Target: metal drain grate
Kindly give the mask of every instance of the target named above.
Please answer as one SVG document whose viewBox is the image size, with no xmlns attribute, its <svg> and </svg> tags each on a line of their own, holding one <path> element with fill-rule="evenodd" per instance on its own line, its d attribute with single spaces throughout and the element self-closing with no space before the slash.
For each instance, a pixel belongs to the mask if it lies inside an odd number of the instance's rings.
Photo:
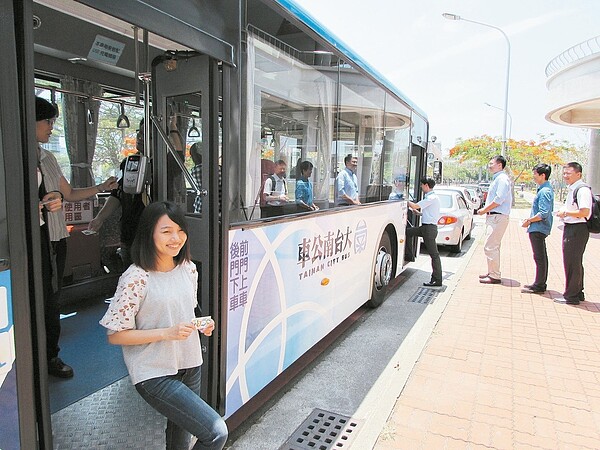
<svg viewBox="0 0 600 450">
<path fill-rule="evenodd" d="M 408 300 L 408 302 L 411 302 L 423 304 L 432 304 L 436 296 L 440 293 L 444 291 L 446 287 L 444 286 L 440 288 L 428 288 L 422 287 L 418 288 L 416 292 Z"/>
<path fill-rule="evenodd" d="M 359 421 L 355 420 L 350 417 L 318 409 L 314 409 L 304 422 L 300 425 L 282 446 L 278 450 L 316 450 L 345 449 L 349 448 L 351 442 L 356 434 L 359 427 Z"/>
</svg>

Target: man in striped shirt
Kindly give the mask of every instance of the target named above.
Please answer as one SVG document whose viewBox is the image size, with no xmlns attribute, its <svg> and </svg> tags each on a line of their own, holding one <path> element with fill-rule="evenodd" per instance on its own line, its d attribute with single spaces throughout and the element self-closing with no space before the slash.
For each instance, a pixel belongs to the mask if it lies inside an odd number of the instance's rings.
<svg viewBox="0 0 600 450">
<path fill-rule="evenodd" d="M 71 202 L 83 200 L 111 188 L 116 185 L 116 179 L 111 177 L 99 185 L 83 188 L 72 188 L 64 176 L 54 155 L 40 146 L 49 141 L 58 112 L 53 104 L 42 98 L 36 96 L 36 136 L 38 143 L 38 165 L 42 173 L 44 186 L 47 192 L 60 192 L 63 199 Z M 51 255 L 54 260 L 53 287 L 54 292 L 51 299 L 44 299 L 45 303 L 50 306 L 52 316 L 59 314 L 58 305 L 66 259 L 67 246 L 66 239 L 69 235 L 62 210 L 47 212 L 48 229 L 51 245 Z M 58 357 L 58 340 L 60 333 L 60 320 L 47 320 L 46 327 L 47 336 L 48 370 L 51 375 L 65 378 L 73 377 L 73 370 Z"/>
</svg>

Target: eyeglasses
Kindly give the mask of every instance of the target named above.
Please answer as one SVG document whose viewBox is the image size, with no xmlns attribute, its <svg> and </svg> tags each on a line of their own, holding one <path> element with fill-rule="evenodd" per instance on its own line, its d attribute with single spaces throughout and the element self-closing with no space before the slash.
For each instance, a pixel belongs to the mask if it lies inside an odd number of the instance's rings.
<svg viewBox="0 0 600 450">
<path fill-rule="evenodd" d="M 56 118 L 51 118 L 53 119 L 45 119 L 45 121 L 49 124 L 47 125 L 53 126 L 55 124 L 56 120 Z"/>
</svg>

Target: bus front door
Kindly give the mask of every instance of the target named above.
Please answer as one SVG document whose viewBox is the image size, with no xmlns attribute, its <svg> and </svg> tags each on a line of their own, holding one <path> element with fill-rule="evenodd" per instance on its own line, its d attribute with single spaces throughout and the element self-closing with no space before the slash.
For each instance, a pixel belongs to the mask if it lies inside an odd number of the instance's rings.
<svg viewBox="0 0 600 450">
<path fill-rule="evenodd" d="M 422 191 L 420 184 L 420 180 L 424 175 L 425 171 L 424 154 L 424 150 L 423 148 L 413 144 L 411 148 L 409 180 L 409 200 L 416 203 L 421 199 Z M 411 250 L 405 251 L 405 261 L 414 261 L 419 254 L 418 247 L 419 240 L 416 236 L 410 239 L 407 239 L 406 248 Z M 409 209 L 408 214 L 408 218 L 409 226 L 420 226 L 420 217 Z"/>
<path fill-rule="evenodd" d="M 188 237 L 192 258 L 198 269 L 199 277 L 198 299 L 200 308 L 197 315 L 212 316 L 217 326 L 212 338 L 202 337 L 203 358 L 202 389 L 203 398 L 214 407 L 220 408 L 217 394 L 218 372 L 218 351 L 220 315 L 218 299 L 219 281 L 219 224 L 220 210 L 219 193 L 220 171 L 219 164 L 221 147 L 219 113 L 220 72 L 217 62 L 207 56 L 191 52 L 170 52 L 153 60 L 151 80 L 153 108 L 151 112 L 153 124 L 162 129 L 163 133 L 159 133 L 153 128 L 153 140 L 156 144 L 153 150 L 153 199 L 173 201 L 186 211 L 189 232 Z M 170 152 L 165 141 L 166 136 L 172 148 Z"/>
</svg>

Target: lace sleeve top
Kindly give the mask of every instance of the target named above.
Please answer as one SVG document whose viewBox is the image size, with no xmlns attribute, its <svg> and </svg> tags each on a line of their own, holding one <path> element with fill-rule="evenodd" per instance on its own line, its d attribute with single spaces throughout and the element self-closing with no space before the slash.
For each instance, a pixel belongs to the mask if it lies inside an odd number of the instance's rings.
<svg viewBox="0 0 600 450">
<path fill-rule="evenodd" d="M 116 292 L 100 324 L 106 328 L 109 334 L 126 330 L 167 328 L 182 322 L 190 322 L 194 317 L 194 308 L 197 303 L 198 274 L 195 265 L 191 262 L 185 262 L 168 272 L 148 272 L 135 265 L 131 265 L 122 275 L 119 281 Z M 202 365 L 201 345 L 198 333 L 193 333 L 188 339 L 181 341 L 162 341 L 138 345 L 126 345 L 122 346 L 124 360 L 129 372 L 133 384 L 156 377 L 176 374 L 178 370 Z"/>
</svg>

